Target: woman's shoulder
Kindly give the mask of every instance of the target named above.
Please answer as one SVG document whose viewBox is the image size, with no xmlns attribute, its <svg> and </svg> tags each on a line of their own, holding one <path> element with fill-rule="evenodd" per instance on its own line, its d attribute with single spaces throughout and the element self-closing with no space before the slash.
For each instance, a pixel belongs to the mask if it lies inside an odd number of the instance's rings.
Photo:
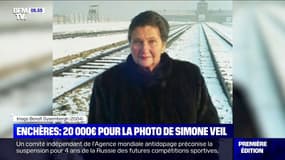
<svg viewBox="0 0 285 160">
<path fill-rule="evenodd" d="M 126 67 L 126 62 L 122 62 L 122 63 L 116 65 L 104 71 L 97 76 L 96 77 L 95 81 L 96 80 L 105 80 L 103 81 L 107 80 L 110 81 L 118 79 L 121 75 L 122 76 L 123 71 L 124 73 L 123 69 L 124 71 Z"/>
<path fill-rule="evenodd" d="M 200 74 L 200 69 L 196 64 L 186 61 L 174 59 L 173 62 L 173 67 L 175 71 L 181 72 L 186 73 L 184 72 L 189 72 L 197 74 Z"/>
</svg>

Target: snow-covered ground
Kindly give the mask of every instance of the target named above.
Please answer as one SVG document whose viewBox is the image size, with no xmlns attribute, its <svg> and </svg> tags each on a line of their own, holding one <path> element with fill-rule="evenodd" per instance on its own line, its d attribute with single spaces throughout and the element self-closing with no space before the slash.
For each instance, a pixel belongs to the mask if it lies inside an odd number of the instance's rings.
<svg viewBox="0 0 285 160">
<path fill-rule="evenodd" d="M 53 59 L 56 59 L 70 55 L 77 54 L 83 51 L 84 51 L 96 48 L 114 43 L 128 39 L 127 38 L 127 33 L 119 33 L 117 34 L 107 35 L 92 37 L 82 37 L 62 39 L 53 40 Z M 127 29 L 129 25 L 130 21 L 124 21 L 120 22 L 105 22 L 85 24 L 54 24 L 53 27 L 53 32 L 54 34 L 63 33 L 81 33 L 92 32 L 109 31 Z"/>
<path fill-rule="evenodd" d="M 216 31 L 232 43 L 233 41 L 232 36 L 233 38 L 232 33 L 232 27 L 228 26 L 213 22 L 208 22 L 207 24 Z"/>
<path fill-rule="evenodd" d="M 54 103 L 53 106 L 53 115 L 69 115 L 67 116 L 75 115 L 88 116 L 88 112 L 89 108 L 90 98 L 92 87 L 93 82 L 92 81 L 89 83 L 81 87 L 76 89 L 69 92 L 64 96 L 59 97 Z M 84 71 L 85 73 L 76 72 L 72 72 L 71 75 L 63 77 L 53 77 L 54 82 L 53 85 L 53 94 L 54 98 L 55 96 L 67 91 L 68 90 L 73 87 L 74 87 L 74 84 L 77 84 L 87 79 L 90 79 L 95 76 L 104 71 L 106 69 L 96 69 L 96 73 L 94 73 L 94 70 L 89 69 L 85 69 Z M 130 52 L 129 48 L 126 48 L 117 53 L 110 56 L 104 57 L 104 58 L 100 60 L 95 60 L 100 62 L 103 64 L 105 61 L 105 65 L 101 67 L 105 68 L 106 66 L 110 67 L 116 63 L 121 62 L 126 59 L 127 56 Z M 80 76 L 80 78 L 77 77 L 77 74 L 84 74 L 89 76 L 85 77 Z M 93 75 L 87 75 L 91 73 Z M 111 62 L 109 61 L 113 62 L 115 63 L 109 63 Z"/>
<path fill-rule="evenodd" d="M 56 33 L 67 33 L 84 32 L 95 32 L 106 31 L 119 30 L 128 29 L 129 23 L 131 22 L 127 21 L 123 21 L 121 22 L 102 22 L 98 23 L 82 24 L 54 24 L 53 27 L 53 32 Z"/>
<path fill-rule="evenodd" d="M 71 38 L 65 39 L 53 40 L 53 59 L 56 59 L 70 55 L 77 54 L 80 52 L 96 48 L 106 45 L 114 43 L 125 40 L 127 40 L 127 33 L 121 33 L 119 34 L 107 35 L 95 37 L 83 37 Z"/>
</svg>

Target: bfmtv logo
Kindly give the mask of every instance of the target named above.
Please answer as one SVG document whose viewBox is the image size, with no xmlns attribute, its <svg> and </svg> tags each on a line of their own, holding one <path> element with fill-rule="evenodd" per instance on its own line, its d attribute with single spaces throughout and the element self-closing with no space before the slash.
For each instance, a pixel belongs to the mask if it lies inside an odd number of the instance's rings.
<svg viewBox="0 0 285 160">
<path fill-rule="evenodd" d="M 27 15 L 26 17 L 27 14 L 38 13 L 45 13 L 45 9 L 44 8 L 40 8 L 36 7 L 38 8 L 13 8 L 13 13 L 16 17 L 17 20 L 19 20 L 23 21 L 27 19 Z"/>
</svg>

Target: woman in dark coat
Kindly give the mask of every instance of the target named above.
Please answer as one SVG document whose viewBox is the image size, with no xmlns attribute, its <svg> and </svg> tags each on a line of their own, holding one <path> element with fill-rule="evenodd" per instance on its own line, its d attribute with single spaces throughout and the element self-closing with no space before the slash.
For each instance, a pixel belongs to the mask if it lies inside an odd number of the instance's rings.
<svg viewBox="0 0 285 160">
<path fill-rule="evenodd" d="M 160 15 L 152 11 L 145 11 L 133 18 L 129 27 L 128 38 L 131 48 L 131 52 L 126 61 L 109 69 L 96 77 L 92 93 L 88 121 L 91 123 L 219 123 L 217 112 L 211 101 L 203 78 L 198 67 L 191 63 L 172 59 L 165 52 L 166 44 L 168 36 L 169 28 L 168 22 Z"/>
</svg>

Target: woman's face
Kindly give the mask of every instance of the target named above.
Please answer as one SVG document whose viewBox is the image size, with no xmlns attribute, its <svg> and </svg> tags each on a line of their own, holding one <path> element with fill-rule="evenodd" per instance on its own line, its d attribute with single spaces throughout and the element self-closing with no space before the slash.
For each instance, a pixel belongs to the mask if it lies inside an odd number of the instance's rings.
<svg viewBox="0 0 285 160">
<path fill-rule="evenodd" d="M 158 27 L 146 25 L 147 26 L 136 27 L 132 33 L 131 36 L 131 43 L 130 41 L 131 48 L 131 52 L 134 62 L 143 68 L 148 70 L 151 71 L 159 64 L 161 55 L 164 52 L 166 44 L 161 40 L 160 36 L 160 32 Z"/>
</svg>

